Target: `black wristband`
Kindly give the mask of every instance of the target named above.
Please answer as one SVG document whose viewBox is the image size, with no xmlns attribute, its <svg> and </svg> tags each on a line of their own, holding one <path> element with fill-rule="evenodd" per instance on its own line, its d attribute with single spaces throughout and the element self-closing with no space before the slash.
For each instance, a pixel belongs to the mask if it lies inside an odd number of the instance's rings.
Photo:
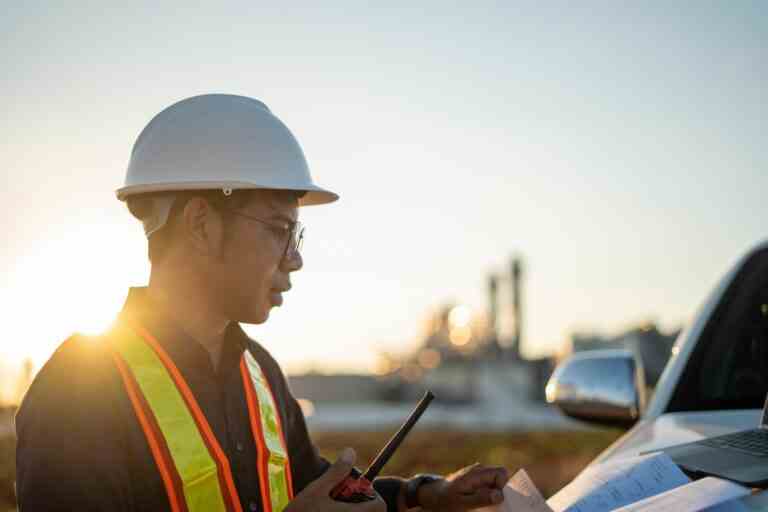
<svg viewBox="0 0 768 512">
<path fill-rule="evenodd" d="M 373 483 L 374 488 L 386 503 L 387 507 L 387 512 L 398 512 L 398 497 L 403 486 L 408 482 L 403 479 L 390 477 L 381 477 L 375 479 Z"/>
<path fill-rule="evenodd" d="M 423 485 L 437 481 L 442 479 L 442 477 L 438 475 L 424 474 L 413 476 L 406 484 L 405 497 L 406 506 L 409 508 L 414 508 L 420 506 L 418 498 L 418 490 Z"/>
</svg>

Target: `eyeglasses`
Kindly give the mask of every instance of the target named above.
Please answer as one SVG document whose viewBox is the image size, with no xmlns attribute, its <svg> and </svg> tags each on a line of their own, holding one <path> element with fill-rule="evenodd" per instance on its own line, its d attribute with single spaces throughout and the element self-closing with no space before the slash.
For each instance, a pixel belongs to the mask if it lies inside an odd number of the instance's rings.
<svg viewBox="0 0 768 512">
<path fill-rule="evenodd" d="M 266 225 L 280 236 L 284 236 L 288 235 L 282 258 L 283 260 L 299 255 L 303 245 L 305 226 L 297 221 L 293 222 L 283 221 L 271 221 L 248 215 L 233 209 L 223 208 L 224 211 Z M 279 224 L 274 223 L 279 222 Z"/>
</svg>

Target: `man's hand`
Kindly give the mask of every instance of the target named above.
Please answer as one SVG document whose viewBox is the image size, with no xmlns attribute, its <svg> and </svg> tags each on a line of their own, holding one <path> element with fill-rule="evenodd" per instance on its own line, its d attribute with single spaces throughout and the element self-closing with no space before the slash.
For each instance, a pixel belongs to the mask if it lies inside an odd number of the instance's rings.
<svg viewBox="0 0 768 512">
<path fill-rule="evenodd" d="M 424 510 L 438 512 L 462 512 L 501 503 L 503 499 L 503 489 L 510 477 L 508 471 L 502 467 L 492 467 L 476 464 L 464 468 L 450 475 L 443 480 L 423 485 L 419 490 L 419 500 Z"/>
<path fill-rule="evenodd" d="M 356 457 L 355 451 L 348 447 L 341 454 L 338 460 L 322 475 L 311 483 L 290 502 L 283 512 L 386 512 L 386 505 L 378 494 L 375 500 L 358 503 L 346 503 L 335 501 L 329 496 L 332 489 L 348 476 L 354 464 Z"/>
</svg>

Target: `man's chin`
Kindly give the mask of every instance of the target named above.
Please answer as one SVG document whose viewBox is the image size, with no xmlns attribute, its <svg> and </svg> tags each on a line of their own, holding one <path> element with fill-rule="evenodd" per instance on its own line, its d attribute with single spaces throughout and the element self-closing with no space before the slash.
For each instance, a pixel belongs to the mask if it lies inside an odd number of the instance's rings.
<svg viewBox="0 0 768 512">
<path fill-rule="evenodd" d="M 268 320 L 271 308 L 261 311 L 255 312 L 250 314 L 244 315 L 239 319 L 237 321 L 241 323 L 252 324 L 260 324 L 264 323 Z"/>
</svg>

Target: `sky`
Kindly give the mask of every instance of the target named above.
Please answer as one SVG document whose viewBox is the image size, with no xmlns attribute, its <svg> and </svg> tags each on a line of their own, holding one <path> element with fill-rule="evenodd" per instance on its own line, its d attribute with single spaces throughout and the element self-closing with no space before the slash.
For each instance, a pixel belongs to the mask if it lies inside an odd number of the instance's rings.
<svg viewBox="0 0 768 512">
<path fill-rule="evenodd" d="M 91 3 L 24 2 L 6 6 L 0 20 L 3 114 L 0 118 L 0 222 L 5 233 L 0 290 L 6 337 L 0 355 L 7 366 L 30 356 L 38 368 L 71 332 L 102 329 L 119 310 L 129 287 L 146 284 L 149 273 L 144 232 L 113 194 L 122 184 L 131 146 L 150 117 L 176 101 L 201 93 L 227 92 L 260 98 L 291 128 L 305 150 L 315 182 L 342 195 L 338 204 L 302 208 L 301 219 L 307 226 L 303 270 L 293 278 L 294 288 L 266 324 L 246 327 L 291 372 L 309 370 L 372 371 L 380 352 L 403 352 L 418 344 L 425 316 L 445 301 L 465 304 L 479 313 L 487 307 L 485 286 L 489 272 L 506 272 L 513 254 L 525 258 L 525 353 L 531 357 L 553 352 L 576 329 L 612 333 L 650 319 L 669 330 L 687 322 L 720 276 L 767 233 L 768 158 L 765 153 L 768 10 L 763 2 L 502 2 L 452 6 L 441 1 L 373 6 L 358 2 L 291 3 L 225 2 L 202 6 L 132 2 L 118 8 Z"/>
</svg>

